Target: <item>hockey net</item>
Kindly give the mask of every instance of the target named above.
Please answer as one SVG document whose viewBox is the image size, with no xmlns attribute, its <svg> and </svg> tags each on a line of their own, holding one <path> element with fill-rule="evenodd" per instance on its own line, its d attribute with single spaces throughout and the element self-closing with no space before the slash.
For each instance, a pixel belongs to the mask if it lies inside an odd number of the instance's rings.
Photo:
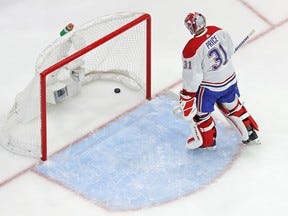
<svg viewBox="0 0 288 216">
<path fill-rule="evenodd" d="M 81 97 L 81 90 L 84 86 L 97 80 L 112 80 L 121 83 L 131 90 L 142 92 L 143 96 L 150 100 L 151 94 L 151 77 L 150 73 L 151 67 L 150 57 L 151 47 L 151 19 L 149 14 L 143 13 L 119 13 L 98 18 L 78 27 L 76 26 L 72 31 L 57 39 L 46 48 L 39 56 L 36 62 L 35 75 L 26 88 L 18 94 L 16 96 L 14 104 L 0 128 L 0 142 L 3 147 L 14 153 L 30 157 L 40 158 L 43 160 L 47 160 L 47 138 L 49 131 L 47 133 L 47 116 L 50 110 L 76 97 Z"/>
</svg>

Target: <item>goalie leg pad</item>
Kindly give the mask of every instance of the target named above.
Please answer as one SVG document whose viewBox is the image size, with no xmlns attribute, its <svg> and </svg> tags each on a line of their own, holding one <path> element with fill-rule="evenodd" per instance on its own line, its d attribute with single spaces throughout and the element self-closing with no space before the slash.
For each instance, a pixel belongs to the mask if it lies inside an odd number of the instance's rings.
<svg viewBox="0 0 288 216">
<path fill-rule="evenodd" d="M 201 117 L 197 115 L 195 116 L 194 120 L 196 124 L 192 127 L 192 134 L 190 138 L 189 137 L 185 146 L 189 149 L 201 148 L 210 149 L 215 149 L 216 145 L 216 129 L 214 121 L 210 114 L 206 114 L 206 116 L 205 117 Z"/>
<path fill-rule="evenodd" d="M 231 103 L 226 103 L 220 104 L 222 103 L 217 103 L 217 105 L 220 110 L 233 126 L 235 126 L 240 133 L 243 141 L 244 143 L 248 141 L 252 132 L 252 131 L 257 130 L 258 132 L 258 126 L 256 122 L 250 114 L 248 113 L 246 108 L 241 103 L 237 97 L 235 97 L 234 101 Z M 232 109 L 228 109 L 233 105 L 235 106 Z M 255 131 L 254 134 L 256 134 Z M 256 137 L 257 139 L 257 134 Z"/>
</svg>

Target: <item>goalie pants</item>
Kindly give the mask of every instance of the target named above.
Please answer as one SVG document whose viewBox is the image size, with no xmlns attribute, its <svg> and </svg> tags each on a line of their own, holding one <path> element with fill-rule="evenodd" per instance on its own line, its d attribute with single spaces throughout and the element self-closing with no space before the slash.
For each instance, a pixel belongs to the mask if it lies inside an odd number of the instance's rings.
<svg viewBox="0 0 288 216">
<path fill-rule="evenodd" d="M 235 95 L 240 96 L 240 93 L 236 82 L 235 84 L 234 84 L 228 88 L 222 91 L 213 91 L 209 89 L 204 86 L 200 86 L 196 94 L 196 103 L 198 112 L 203 113 L 210 113 L 214 111 L 214 105 L 217 103 L 231 103 L 234 101 Z"/>
</svg>

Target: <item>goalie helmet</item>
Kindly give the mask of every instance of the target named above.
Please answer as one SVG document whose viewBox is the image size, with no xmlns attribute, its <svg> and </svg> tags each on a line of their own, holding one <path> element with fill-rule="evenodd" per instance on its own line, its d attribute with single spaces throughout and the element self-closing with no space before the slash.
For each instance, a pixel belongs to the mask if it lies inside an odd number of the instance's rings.
<svg viewBox="0 0 288 216">
<path fill-rule="evenodd" d="M 193 13 L 189 13 L 186 17 L 184 23 L 186 27 L 190 32 L 192 35 L 198 32 L 202 29 L 206 27 L 206 21 L 205 17 L 201 14 L 197 12 Z"/>
</svg>

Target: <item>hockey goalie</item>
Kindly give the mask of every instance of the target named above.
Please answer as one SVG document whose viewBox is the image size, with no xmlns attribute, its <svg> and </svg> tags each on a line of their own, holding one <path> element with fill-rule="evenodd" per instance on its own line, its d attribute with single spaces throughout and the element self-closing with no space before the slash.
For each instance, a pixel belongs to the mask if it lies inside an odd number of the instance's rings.
<svg viewBox="0 0 288 216">
<path fill-rule="evenodd" d="M 237 84 L 237 80 L 235 70 L 231 62 L 231 58 L 235 51 L 234 45 L 230 36 L 227 32 L 216 26 L 206 26 L 206 18 L 201 14 L 196 12 L 187 14 L 184 24 L 192 35 L 192 39 L 189 40 L 183 50 L 182 56 L 183 64 L 182 80 L 183 84 L 183 88 L 180 93 L 180 105 L 183 117 L 187 119 L 191 122 L 192 134 L 187 140 L 186 147 L 190 149 L 200 148 L 205 149 L 216 149 L 216 129 L 214 120 L 211 115 L 214 110 L 214 105 L 216 105 L 226 118 L 239 132 L 244 144 L 256 143 L 260 143 L 257 133 L 258 127 L 256 122 L 248 112 L 244 105 L 239 100 L 240 93 Z"/>
</svg>

